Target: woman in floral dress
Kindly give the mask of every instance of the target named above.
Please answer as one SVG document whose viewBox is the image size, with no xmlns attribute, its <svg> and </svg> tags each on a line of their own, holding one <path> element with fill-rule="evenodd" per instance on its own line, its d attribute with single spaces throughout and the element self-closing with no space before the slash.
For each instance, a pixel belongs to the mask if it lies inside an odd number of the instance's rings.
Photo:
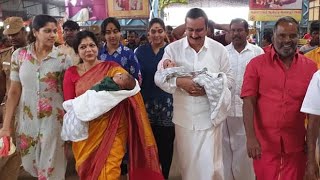
<svg viewBox="0 0 320 180">
<path fill-rule="evenodd" d="M 54 45 L 57 29 L 57 22 L 53 17 L 46 15 L 39 15 L 34 17 L 32 24 L 32 30 L 29 35 L 30 44 L 15 51 L 12 56 L 11 74 L 10 77 L 11 81 L 3 127 L 0 131 L 0 137 L 5 136 L 10 136 L 10 126 L 12 117 L 15 115 L 16 123 L 16 128 L 17 146 L 22 158 L 22 164 L 25 170 L 35 177 L 42 180 L 61 180 L 65 179 L 66 163 L 66 158 L 64 152 L 64 142 L 60 139 L 61 125 L 64 112 L 62 106 L 63 99 L 62 90 L 62 80 L 64 70 L 71 65 L 71 59 L 67 56 L 61 53 Z"/>
</svg>

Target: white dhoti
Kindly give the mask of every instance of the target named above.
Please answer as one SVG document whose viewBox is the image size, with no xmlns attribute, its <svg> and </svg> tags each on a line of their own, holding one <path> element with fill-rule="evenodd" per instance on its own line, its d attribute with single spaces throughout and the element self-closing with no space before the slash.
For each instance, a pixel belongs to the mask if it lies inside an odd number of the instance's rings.
<svg viewBox="0 0 320 180">
<path fill-rule="evenodd" d="M 254 180 L 255 178 L 252 159 L 249 158 L 247 154 L 246 141 L 246 136 L 242 117 L 228 117 L 224 123 L 223 130 L 223 161 L 225 169 L 224 170 L 224 174 L 227 180 Z"/>
<path fill-rule="evenodd" d="M 222 159 L 222 124 L 205 130 L 190 130 L 182 127 L 178 125 L 175 125 L 175 147 L 172 168 L 170 169 L 176 171 L 173 173 L 176 178 L 172 178 L 172 173 L 171 171 L 169 179 L 178 179 L 180 173 L 182 180 L 224 180 L 224 175 Z"/>
</svg>

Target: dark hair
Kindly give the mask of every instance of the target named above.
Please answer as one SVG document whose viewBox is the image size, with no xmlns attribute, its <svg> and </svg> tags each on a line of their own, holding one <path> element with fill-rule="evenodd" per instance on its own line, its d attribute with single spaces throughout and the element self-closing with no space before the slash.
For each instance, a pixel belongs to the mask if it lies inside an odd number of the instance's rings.
<svg viewBox="0 0 320 180">
<path fill-rule="evenodd" d="M 63 29 L 68 28 L 72 29 L 73 30 L 78 30 L 79 32 L 80 26 L 79 27 L 78 23 L 75 22 L 70 20 L 67 20 L 67 21 L 63 23 L 62 27 Z"/>
<path fill-rule="evenodd" d="M 165 29 L 165 25 L 162 19 L 158 18 L 154 18 L 152 19 L 151 19 L 149 23 L 148 29 L 149 31 L 151 27 L 156 23 L 160 24 L 160 25 L 163 29 L 164 31 Z"/>
<path fill-rule="evenodd" d="M 319 29 L 320 21 L 315 21 L 311 23 L 310 26 L 310 33 L 314 32 L 315 31 L 319 31 Z"/>
<path fill-rule="evenodd" d="M 131 34 L 132 33 L 136 34 L 134 35 L 136 36 L 139 34 L 135 31 L 131 30 L 129 30 L 127 35 Z"/>
<path fill-rule="evenodd" d="M 207 28 L 208 24 L 208 18 L 206 14 L 202 9 L 198 8 L 194 8 L 190 9 L 187 13 L 185 18 L 185 22 L 186 22 L 187 18 L 196 19 L 202 17 L 205 19 L 205 25 Z"/>
<path fill-rule="evenodd" d="M 297 30 L 299 33 L 299 24 L 293 17 L 289 16 L 284 16 L 286 17 L 282 17 L 277 20 L 275 24 L 273 29 L 273 33 L 275 33 L 275 30 L 276 32 L 278 25 L 279 27 L 279 24 L 284 22 L 289 23 L 293 23 L 297 25 Z"/>
<path fill-rule="evenodd" d="M 232 19 L 230 23 L 230 27 L 231 29 L 231 25 L 235 23 L 242 23 L 246 32 L 249 32 L 249 27 L 248 23 L 245 19 L 239 18 L 234 18 L 236 19 Z"/>
<path fill-rule="evenodd" d="M 118 21 L 115 17 L 110 17 L 108 18 L 107 18 L 102 22 L 101 27 L 101 32 L 103 36 L 106 34 L 106 28 L 109 23 L 110 23 L 114 24 L 119 31 L 121 31 L 121 27 L 119 22 Z"/>
<path fill-rule="evenodd" d="M 173 31 L 173 27 L 169 25 L 167 25 L 166 27 L 165 25 L 165 30 L 168 31 L 168 30 Z"/>
<path fill-rule="evenodd" d="M 51 16 L 42 14 L 40 15 L 38 15 L 34 17 L 32 22 L 30 26 L 31 28 L 31 30 L 28 35 L 28 42 L 31 43 L 36 41 L 36 39 L 34 35 L 33 36 L 33 31 L 32 31 L 33 29 L 37 31 L 39 31 L 39 29 L 47 25 L 47 23 L 55 23 L 57 26 L 57 20 Z"/>
<path fill-rule="evenodd" d="M 126 87 L 122 87 L 126 90 L 131 90 L 135 88 L 136 84 L 135 78 L 130 74 L 124 74 L 128 76 L 128 80 L 127 78 L 128 81 L 125 86 Z"/>
<path fill-rule="evenodd" d="M 264 33 L 263 38 L 265 40 L 269 43 L 272 43 L 272 35 L 273 33 L 269 31 L 268 31 Z"/>
<path fill-rule="evenodd" d="M 83 39 L 88 37 L 92 39 L 98 48 L 98 41 L 96 37 L 93 32 L 86 30 L 83 31 L 79 31 L 76 35 L 73 42 L 73 48 L 76 54 L 78 54 L 78 48 L 81 43 L 81 42 Z"/>
</svg>

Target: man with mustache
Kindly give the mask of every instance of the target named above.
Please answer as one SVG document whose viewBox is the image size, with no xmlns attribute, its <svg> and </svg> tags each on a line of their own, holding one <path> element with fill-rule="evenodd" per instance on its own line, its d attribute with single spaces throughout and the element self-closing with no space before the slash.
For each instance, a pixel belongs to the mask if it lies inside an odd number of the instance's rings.
<svg viewBox="0 0 320 180">
<path fill-rule="evenodd" d="M 175 125 L 175 151 L 178 158 L 178 168 L 182 176 L 182 180 L 193 180 L 224 179 L 224 174 L 222 158 L 222 123 L 214 124 L 215 119 L 210 119 L 210 105 L 204 88 L 195 83 L 192 79 L 194 77 L 180 77 L 172 78 L 168 81 L 164 82 L 159 81 L 156 72 L 155 82 L 160 88 L 169 93 L 173 94 L 173 122 Z M 215 73 L 222 72 L 226 74 L 228 87 L 231 88 L 233 84 L 233 79 L 229 60 L 227 52 L 223 45 L 211 39 L 206 36 L 208 28 L 208 17 L 202 9 L 194 8 L 188 11 L 185 19 L 186 37 L 171 43 L 166 47 L 162 59 L 158 65 L 158 72 L 163 66 L 164 59 L 174 60 L 177 66 L 181 66 L 185 67 L 187 71 L 197 71 L 207 67 L 208 72 Z M 223 113 L 219 120 L 226 120 L 227 112 Z"/>
<path fill-rule="evenodd" d="M 307 162 L 307 157 L 305 151 L 305 139 L 306 133 L 304 120 L 306 115 L 300 112 L 301 105 L 311 79 L 313 75 L 317 70 L 316 64 L 311 60 L 302 55 L 297 52 L 297 43 L 299 36 L 299 25 L 297 21 L 290 16 L 279 18 L 274 27 L 272 40 L 273 44 L 268 52 L 252 59 L 249 63 L 246 68 L 241 94 L 241 98 L 243 98 L 243 116 L 247 140 L 247 152 L 249 157 L 253 159 L 254 168 L 257 179 L 262 180 L 302 180 L 304 176 Z"/>
<path fill-rule="evenodd" d="M 75 22 L 70 20 L 68 20 L 62 25 L 63 31 L 63 38 L 65 42 L 65 43 L 59 46 L 60 51 L 65 54 L 69 55 L 72 59 L 73 63 L 73 65 L 77 65 L 78 64 L 80 60 L 78 56 L 74 51 L 73 46 L 73 41 L 75 37 L 75 35 L 79 32 L 80 28 L 78 24 L 78 23 Z"/>
<path fill-rule="evenodd" d="M 6 111 L 4 111 L 5 100 L 5 96 L 9 89 L 10 84 L 9 75 L 10 77 L 11 60 L 11 56 L 14 50 L 18 48 L 23 47 L 27 45 L 27 33 L 24 26 L 22 17 L 8 17 L 4 22 L 4 29 L 3 34 L 7 36 L 12 45 L 12 47 L 0 50 L 0 102 L 2 102 L 0 109 L 0 120 L 2 124 L 2 122 L 4 115 L 1 113 Z M 0 157 L 0 174 L 1 180 L 14 180 L 18 178 L 21 162 L 20 155 L 16 152 L 8 157 Z"/>
<path fill-rule="evenodd" d="M 249 63 L 251 59 L 259 55 L 263 54 L 263 49 L 258 46 L 251 44 L 246 40 L 249 34 L 249 26 L 247 21 L 240 18 L 236 18 L 231 21 L 229 33 L 232 41 L 231 44 L 227 45 L 226 48 L 229 54 L 230 61 L 232 70 L 233 70 L 235 81 L 235 86 L 231 91 L 232 95 L 231 102 L 231 109 L 229 112 L 228 117 L 223 127 L 224 147 L 225 148 L 223 158 L 224 156 L 225 174 L 228 180 L 254 180 L 255 178 L 251 160 L 248 158 L 246 148 L 246 139 L 244 126 L 243 122 L 242 105 L 243 103 L 240 95 L 244 72 L 247 64 Z"/>
</svg>

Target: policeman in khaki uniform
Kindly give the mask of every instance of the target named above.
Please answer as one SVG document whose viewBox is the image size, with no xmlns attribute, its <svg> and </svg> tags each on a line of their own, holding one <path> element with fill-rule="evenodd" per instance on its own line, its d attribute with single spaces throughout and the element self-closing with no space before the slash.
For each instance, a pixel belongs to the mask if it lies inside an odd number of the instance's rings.
<svg viewBox="0 0 320 180">
<path fill-rule="evenodd" d="M 1 80 L 0 87 L 0 102 L 2 102 L 0 110 L 0 115 L 1 125 L 2 127 L 2 122 L 3 118 L 5 101 L 6 97 L 4 96 L 8 93 L 10 84 L 9 78 L 10 74 L 11 56 L 14 50 L 18 48 L 23 47 L 27 45 L 27 33 L 24 28 L 23 19 L 19 17 L 8 17 L 4 22 L 4 29 L 3 34 L 7 36 L 12 45 L 12 47 L 0 50 L 0 82 Z M 18 178 L 21 162 L 21 158 L 17 152 L 6 158 L 0 158 L 0 180 L 15 180 Z"/>
</svg>

